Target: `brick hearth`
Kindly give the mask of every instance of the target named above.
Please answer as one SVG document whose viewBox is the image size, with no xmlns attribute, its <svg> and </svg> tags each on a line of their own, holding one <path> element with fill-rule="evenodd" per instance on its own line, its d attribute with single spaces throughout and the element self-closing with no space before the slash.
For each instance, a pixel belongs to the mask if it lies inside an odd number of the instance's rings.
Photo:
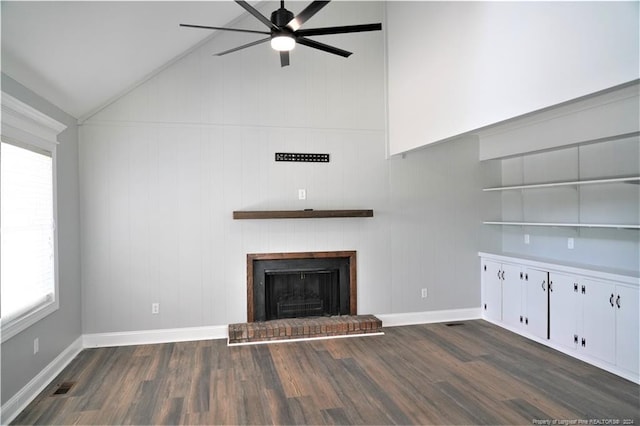
<svg viewBox="0 0 640 426">
<path fill-rule="evenodd" d="M 301 318 L 283 319 L 261 322 L 229 324 L 229 344 L 250 343 L 296 339 L 351 335 L 359 334 L 380 333 L 382 329 L 382 321 L 372 315 L 357 315 L 353 316 L 313 317 Z"/>
</svg>

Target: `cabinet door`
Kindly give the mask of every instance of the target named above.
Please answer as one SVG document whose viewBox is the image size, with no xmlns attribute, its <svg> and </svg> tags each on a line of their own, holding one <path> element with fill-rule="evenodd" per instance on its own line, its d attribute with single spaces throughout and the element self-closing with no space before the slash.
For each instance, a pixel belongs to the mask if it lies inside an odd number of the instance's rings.
<svg viewBox="0 0 640 426">
<path fill-rule="evenodd" d="M 502 290 L 501 286 L 502 282 L 501 277 L 501 265 L 500 263 L 483 259 L 482 262 L 482 282 L 483 304 L 483 313 L 484 318 L 495 321 L 501 321 L 502 317 L 501 306 Z"/>
<path fill-rule="evenodd" d="M 582 329 L 578 348 L 585 353 L 611 363 L 615 363 L 615 310 L 613 305 L 615 301 L 615 286 L 613 283 L 591 280 L 584 280 L 580 287 L 580 297 L 582 300 Z M 585 343 L 583 346 L 583 338 Z"/>
<path fill-rule="evenodd" d="M 639 345 L 640 345 L 639 338 L 640 331 L 639 327 L 640 321 L 639 299 L 640 293 L 638 289 L 629 287 L 617 286 L 615 305 L 616 315 L 616 364 L 620 367 L 638 374 L 640 372 L 639 363 L 640 356 Z"/>
<path fill-rule="evenodd" d="M 504 278 L 502 284 L 502 321 L 506 324 L 513 327 L 520 327 L 525 325 L 520 319 L 524 318 L 523 311 L 523 280 L 520 278 L 522 273 L 522 267 L 509 264 L 502 264 L 502 269 L 505 273 L 500 275 Z"/>
<path fill-rule="evenodd" d="M 548 272 L 535 269 L 529 269 L 525 271 L 526 301 L 526 311 L 525 316 L 527 323 L 527 328 L 529 332 L 541 338 L 548 339 L 548 301 L 549 293 Z"/>
<path fill-rule="evenodd" d="M 575 349 L 576 345 L 574 337 L 577 336 L 577 321 L 579 316 L 578 303 L 578 293 L 579 285 L 578 281 L 575 277 L 568 275 L 551 272 L 548 279 L 552 282 L 553 291 L 549 295 L 549 324 L 550 340 L 554 342 L 569 348 Z"/>
</svg>

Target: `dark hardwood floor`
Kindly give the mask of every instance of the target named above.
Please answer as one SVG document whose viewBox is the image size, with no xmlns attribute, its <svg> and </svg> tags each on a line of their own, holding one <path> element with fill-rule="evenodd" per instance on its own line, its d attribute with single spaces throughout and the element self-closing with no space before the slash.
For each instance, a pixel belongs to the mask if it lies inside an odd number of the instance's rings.
<svg viewBox="0 0 640 426">
<path fill-rule="evenodd" d="M 468 321 L 456 326 L 439 324 L 386 328 L 384 336 L 362 337 L 227 348 L 225 340 L 219 340 L 84 350 L 34 402 L 14 420 L 16 424 L 520 424 L 533 425 L 538 420 L 552 420 L 598 424 L 636 424 L 640 421 L 639 386 L 483 321 Z M 51 396 L 61 382 L 76 382 L 66 395 Z"/>
</svg>

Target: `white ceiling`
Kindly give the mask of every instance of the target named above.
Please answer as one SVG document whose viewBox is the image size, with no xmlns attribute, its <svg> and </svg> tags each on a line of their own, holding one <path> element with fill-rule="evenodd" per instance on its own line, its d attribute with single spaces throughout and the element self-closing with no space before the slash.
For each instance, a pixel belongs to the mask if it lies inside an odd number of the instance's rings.
<svg viewBox="0 0 640 426">
<path fill-rule="evenodd" d="M 213 26 L 226 26 L 245 12 L 241 7 L 230 1 L 137 1 L 83 1 L 63 2 L 1 1 L 2 25 L 2 72 L 40 95 L 74 117 L 83 118 L 143 80 L 147 76 L 205 39 L 211 37 L 214 31 L 184 28 L 179 27 L 179 22 Z"/>
</svg>

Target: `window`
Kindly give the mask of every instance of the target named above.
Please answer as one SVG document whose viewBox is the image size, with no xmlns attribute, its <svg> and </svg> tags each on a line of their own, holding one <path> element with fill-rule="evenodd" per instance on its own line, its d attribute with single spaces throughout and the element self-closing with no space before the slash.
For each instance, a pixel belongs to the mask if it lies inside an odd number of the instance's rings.
<svg viewBox="0 0 640 426">
<path fill-rule="evenodd" d="M 3 93 L 2 135 L 0 145 L 0 317 L 3 342 L 58 309 L 57 256 L 57 234 L 55 224 L 56 213 L 55 162 L 56 146 L 55 137 L 62 125 L 10 97 L 8 101 Z"/>
</svg>

